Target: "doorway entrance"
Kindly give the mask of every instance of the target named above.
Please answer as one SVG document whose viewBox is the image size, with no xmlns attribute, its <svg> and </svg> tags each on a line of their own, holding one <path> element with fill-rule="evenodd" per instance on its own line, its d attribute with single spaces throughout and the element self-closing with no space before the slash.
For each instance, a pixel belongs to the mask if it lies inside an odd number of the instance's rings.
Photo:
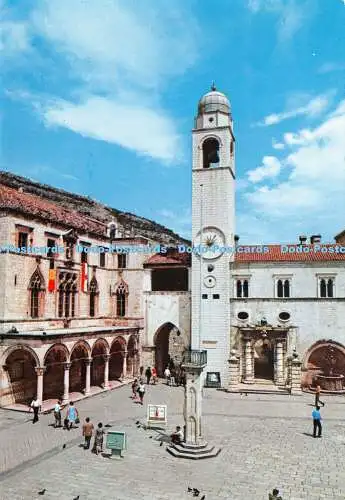
<svg viewBox="0 0 345 500">
<path fill-rule="evenodd" d="M 254 377 L 258 379 L 263 379 L 273 381 L 274 379 L 274 347 L 271 342 L 267 339 L 260 339 L 255 342 L 254 347 Z"/>
<path fill-rule="evenodd" d="M 186 346 L 182 335 L 178 328 L 171 323 L 163 324 L 156 333 L 154 338 L 155 352 L 155 366 L 159 377 L 163 377 L 165 369 L 168 365 L 170 369 L 177 366 L 182 362 L 183 356 Z"/>
</svg>

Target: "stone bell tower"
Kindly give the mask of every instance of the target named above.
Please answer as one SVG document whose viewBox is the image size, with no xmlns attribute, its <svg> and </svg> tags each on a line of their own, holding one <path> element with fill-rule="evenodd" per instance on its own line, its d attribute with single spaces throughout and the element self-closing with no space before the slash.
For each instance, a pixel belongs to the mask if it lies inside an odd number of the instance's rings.
<svg viewBox="0 0 345 500">
<path fill-rule="evenodd" d="M 230 104 L 228 98 L 212 85 L 211 90 L 200 99 L 193 133 L 192 198 L 192 238 L 194 249 L 192 257 L 192 349 L 207 350 L 207 364 L 205 372 L 219 372 L 221 377 L 221 385 L 226 387 L 228 380 L 228 362 L 230 351 L 230 263 L 234 258 L 233 250 L 234 246 L 235 220 L 234 204 L 235 190 L 235 142 Z"/>
</svg>

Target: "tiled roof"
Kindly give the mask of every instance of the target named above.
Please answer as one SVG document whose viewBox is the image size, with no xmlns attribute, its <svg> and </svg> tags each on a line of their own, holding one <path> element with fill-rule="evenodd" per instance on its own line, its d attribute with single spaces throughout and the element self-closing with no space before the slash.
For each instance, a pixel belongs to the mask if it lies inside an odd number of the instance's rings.
<svg viewBox="0 0 345 500">
<path fill-rule="evenodd" d="M 236 252 L 235 257 L 235 262 L 241 263 L 258 262 L 314 262 L 345 261 L 345 246 L 330 244 L 323 244 L 319 244 L 294 245 L 276 245 L 248 246 L 241 246 L 241 253 Z M 298 251 L 303 247 L 303 252 Z"/>
<path fill-rule="evenodd" d="M 39 219 L 48 220 L 52 223 L 57 223 L 69 228 L 73 228 L 83 233 L 90 233 L 105 237 L 106 229 L 105 225 L 87 217 L 74 210 L 64 208 L 53 202 L 43 199 L 38 196 L 32 195 L 4 185 L 0 185 L 0 209 L 5 209 L 18 212 Z"/>
<path fill-rule="evenodd" d="M 191 264 L 191 255 L 188 253 L 182 253 L 177 251 L 177 249 L 170 249 L 165 253 L 158 253 L 152 256 L 146 261 L 144 265 L 148 267 L 153 266 L 159 266 L 163 265 L 168 266 L 170 265 L 175 266 L 185 266 L 189 267 Z"/>
</svg>

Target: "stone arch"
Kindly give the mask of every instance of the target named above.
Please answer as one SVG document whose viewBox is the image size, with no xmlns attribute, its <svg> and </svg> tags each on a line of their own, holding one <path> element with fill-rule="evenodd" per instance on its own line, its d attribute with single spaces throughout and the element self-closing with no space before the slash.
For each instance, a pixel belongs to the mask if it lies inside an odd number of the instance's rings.
<svg viewBox="0 0 345 500">
<path fill-rule="evenodd" d="M 187 347 L 187 344 L 184 336 L 177 326 L 170 322 L 166 322 L 156 332 L 154 336 L 155 356 L 155 366 L 159 377 L 163 377 L 166 366 L 174 367 L 182 362 L 184 352 Z"/>
<path fill-rule="evenodd" d="M 30 347 L 22 345 L 15 346 L 12 346 L 4 352 L 3 358 L 5 361 L 5 373 L 7 376 L 7 384 L 5 381 L 5 393 L 3 397 L 7 404 L 14 404 L 16 403 L 29 404 L 36 394 L 37 388 L 37 377 L 35 368 L 39 366 L 39 360 L 37 355 Z"/>
<path fill-rule="evenodd" d="M 223 142 L 219 136 L 215 134 L 210 133 L 210 134 L 205 135 L 199 145 L 199 149 L 203 150 L 203 145 L 207 140 L 212 139 L 216 140 L 219 144 L 220 148 L 223 147 Z"/>
<path fill-rule="evenodd" d="M 113 341 L 111 345 L 110 351 L 109 370 L 109 380 L 118 380 L 124 375 L 123 370 L 125 353 L 126 349 L 126 342 L 124 338 L 118 335 Z"/>
<path fill-rule="evenodd" d="M 97 339 L 92 348 L 91 355 L 92 359 L 91 372 L 91 386 L 100 386 L 100 387 L 104 384 L 105 366 L 105 357 L 109 352 L 110 348 L 108 342 L 102 338 Z"/>
<path fill-rule="evenodd" d="M 86 382 L 86 363 L 91 357 L 91 349 L 89 345 L 86 341 L 80 340 L 73 347 L 71 351 L 70 362 L 71 362 L 70 371 L 70 387 L 69 385 L 70 392 L 82 392 L 85 390 Z"/>
<path fill-rule="evenodd" d="M 138 373 L 139 365 L 139 357 L 137 341 L 136 335 L 132 334 L 129 338 L 127 344 L 127 375 L 131 377 L 135 377 Z"/>
<path fill-rule="evenodd" d="M 45 370 L 43 378 L 43 400 L 52 399 L 57 399 L 62 398 L 64 390 L 64 366 L 69 358 L 69 352 L 67 347 L 63 344 L 53 344 L 45 354 L 44 361 Z"/>
<path fill-rule="evenodd" d="M 202 144 L 202 168 L 210 168 L 215 166 L 219 166 L 220 162 L 220 142 L 219 138 L 209 137 L 204 140 Z"/>
<path fill-rule="evenodd" d="M 318 376 L 326 376 L 330 378 L 329 381 L 331 387 L 332 377 L 343 376 L 343 380 L 337 385 L 344 386 L 345 378 L 345 345 L 331 339 L 328 340 L 322 339 L 313 344 L 307 351 L 303 361 L 304 375 L 302 383 L 303 386 L 310 386 L 319 384 Z M 324 390 L 328 390 L 325 386 Z"/>
</svg>

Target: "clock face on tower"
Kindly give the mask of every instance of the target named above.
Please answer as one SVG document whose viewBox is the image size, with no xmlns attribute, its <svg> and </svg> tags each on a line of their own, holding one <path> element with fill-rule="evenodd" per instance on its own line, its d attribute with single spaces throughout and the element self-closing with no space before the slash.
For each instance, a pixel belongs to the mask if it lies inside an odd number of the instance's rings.
<svg viewBox="0 0 345 500">
<path fill-rule="evenodd" d="M 198 249 L 201 245 L 201 252 L 197 251 L 198 254 L 202 256 L 203 259 L 214 259 L 218 257 L 224 253 L 225 239 L 224 234 L 218 228 L 214 227 L 206 227 L 197 233 L 194 243 L 194 246 Z"/>
</svg>

